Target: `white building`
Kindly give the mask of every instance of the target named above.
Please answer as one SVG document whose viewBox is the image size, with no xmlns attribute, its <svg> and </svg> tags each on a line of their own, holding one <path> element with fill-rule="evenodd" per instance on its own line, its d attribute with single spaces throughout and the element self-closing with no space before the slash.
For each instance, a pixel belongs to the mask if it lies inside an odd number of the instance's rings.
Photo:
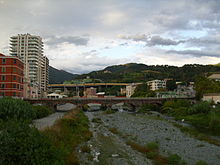
<svg viewBox="0 0 220 165">
<path fill-rule="evenodd" d="M 135 90 L 137 86 L 137 84 L 133 83 L 131 84 L 126 86 L 126 97 L 130 97 L 129 98 L 133 95 Z"/>
<path fill-rule="evenodd" d="M 160 89 L 165 89 L 166 87 L 166 81 L 164 80 L 151 80 L 153 81 L 148 81 L 147 84 L 149 86 L 150 90 L 154 91 Z"/>
<path fill-rule="evenodd" d="M 25 65 L 24 74 L 26 78 L 30 80 L 31 86 L 39 88 L 38 89 L 38 95 L 42 98 L 44 94 L 47 89 L 48 80 L 48 76 L 49 60 L 44 56 L 43 55 L 43 45 L 42 38 L 39 36 L 32 35 L 28 34 L 19 34 L 16 36 L 12 36 L 10 39 L 10 54 L 13 56 L 17 56 L 23 61 Z"/>
</svg>

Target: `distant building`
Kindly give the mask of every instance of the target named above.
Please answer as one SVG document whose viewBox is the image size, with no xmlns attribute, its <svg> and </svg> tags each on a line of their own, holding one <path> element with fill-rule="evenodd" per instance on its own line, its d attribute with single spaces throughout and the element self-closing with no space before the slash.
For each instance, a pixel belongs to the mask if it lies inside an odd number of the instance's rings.
<svg viewBox="0 0 220 165">
<path fill-rule="evenodd" d="M 215 80 L 216 81 L 220 81 L 220 74 L 213 74 L 209 76 L 208 79 Z"/>
<path fill-rule="evenodd" d="M 210 101 L 211 102 L 212 101 L 217 104 L 219 104 L 220 102 L 220 93 L 206 93 L 208 94 L 204 94 L 202 100 L 205 101 Z"/>
<path fill-rule="evenodd" d="M 84 96 L 89 97 L 95 97 L 96 95 L 97 89 L 92 87 L 90 88 L 86 88 L 84 92 Z"/>
<path fill-rule="evenodd" d="M 2 54 L 0 54 L 0 97 L 7 96 L 22 98 L 23 98 L 24 92 L 24 85 L 23 81 L 24 77 L 24 65 L 22 61 L 17 57 L 10 56 L 6 56 Z"/>
<path fill-rule="evenodd" d="M 47 98 L 52 99 L 59 99 L 67 97 L 66 95 L 63 95 L 55 93 L 50 93 L 52 94 L 49 94 L 48 93 Z"/>
<path fill-rule="evenodd" d="M 188 86 L 186 85 L 180 85 L 182 84 L 177 85 L 177 89 L 175 90 L 177 94 L 177 95 L 185 97 L 195 97 L 196 93 L 196 91 L 194 89 L 193 83 L 194 84 L 192 81 Z"/>
<path fill-rule="evenodd" d="M 39 36 L 32 35 L 28 34 L 19 34 L 16 36 L 12 36 L 10 39 L 10 54 L 19 58 L 23 61 L 24 65 L 24 72 L 25 82 L 26 84 L 31 83 L 30 87 L 37 88 L 38 90 L 38 96 L 41 97 L 45 97 L 45 91 L 47 90 L 48 78 L 48 70 L 49 60 L 44 56 L 43 55 L 43 45 L 42 38 Z M 31 82 L 26 82 L 29 80 Z"/>
<path fill-rule="evenodd" d="M 137 86 L 137 84 L 133 83 L 131 84 L 126 86 L 126 97 L 129 97 L 130 98 L 134 93 Z"/>
<path fill-rule="evenodd" d="M 147 84 L 149 86 L 150 90 L 154 91 L 160 89 L 165 89 L 166 87 L 166 81 L 164 80 L 151 80 L 153 81 L 148 81 Z"/>
</svg>

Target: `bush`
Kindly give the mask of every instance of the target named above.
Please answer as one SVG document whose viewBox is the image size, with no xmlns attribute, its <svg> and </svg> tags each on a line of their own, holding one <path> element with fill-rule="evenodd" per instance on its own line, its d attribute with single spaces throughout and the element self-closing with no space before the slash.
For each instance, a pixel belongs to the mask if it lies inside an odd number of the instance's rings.
<svg viewBox="0 0 220 165">
<path fill-rule="evenodd" d="M 157 151 L 159 149 L 159 145 L 155 142 L 151 142 L 146 145 L 146 146 L 148 150 L 153 151 Z"/>
<path fill-rule="evenodd" d="M 152 151 L 146 153 L 147 158 L 152 159 L 156 158 L 158 156 L 158 152 Z"/>
<path fill-rule="evenodd" d="M 215 134 L 219 134 L 220 132 L 220 115 L 219 115 L 215 113 L 211 113 L 210 115 L 209 126 L 209 130 L 210 130 Z"/>
<path fill-rule="evenodd" d="M 24 101 L 19 99 L 15 99 L 6 97 L 7 98 L 4 98 L 0 99 L 0 119 L 4 120 L 5 121 L 12 120 L 16 121 L 21 120 L 26 120 L 30 121 L 35 118 L 36 118 L 36 114 L 31 105 L 28 103 Z"/>
<path fill-rule="evenodd" d="M 192 106 L 192 107 L 188 109 L 188 113 L 189 115 L 202 113 L 207 114 L 210 112 L 211 108 L 211 106 L 209 102 L 204 102 L 206 101 L 202 102 L 201 102 Z"/>
<path fill-rule="evenodd" d="M 40 106 L 39 105 L 31 107 L 33 108 L 36 114 L 36 118 L 42 118 L 48 116 L 48 115 L 53 113 L 53 110 L 45 106 Z"/>
<path fill-rule="evenodd" d="M 52 145 L 46 136 L 42 135 L 36 128 L 30 127 L 26 124 L 22 122 L 8 122 L 4 124 L 5 128 L 1 131 L 0 136 L 0 164 L 7 164 L 14 165 L 12 164 L 20 165 L 24 165 L 37 164 L 42 165 L 59 164 L 63 164 L 61 160 L 61 155 L 58 150 L 54 147 Z"/>
<path fill-rule="evenodd" d="M 58 120 L 53 126 L 45 130 L 44 129 L 44 134 L 51 140 L 54 145 L 58 147 L 61 151 L 63 151 L 64 156 L 64 160 L 66 164 L 76 165 L 80 164 L 78 159 L 76 151 L 75 153 L 76 148 L 79 144 L 89 140 L 91 138 L 92 134 L 92 133 L 89 129 L 89 121 L 88 119 L 83 112 L 78 109 L 73 110 L 75 111 L 71 111 L 65 115 L 62 119 Z"/>
<path fill-rule="evenodd" d="M 181 159 L 181 157 L 179 155 L 175 154 L 171 155 L 168 157 L 168 165 L 180 165 L 185 164 Z"/>
</svg>

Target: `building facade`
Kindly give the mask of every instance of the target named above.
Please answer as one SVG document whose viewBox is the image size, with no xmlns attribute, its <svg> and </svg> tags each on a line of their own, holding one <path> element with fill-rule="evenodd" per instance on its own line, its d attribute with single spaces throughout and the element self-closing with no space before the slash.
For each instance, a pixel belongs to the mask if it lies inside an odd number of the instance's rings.
<svg viewBox="0 0 220 165">
<path fill-rule="evenodd" d="M 19 34 L 16 36 L 12 36 L 10 40 L 10 54 L 19 58 L 23 61 L 24 65 L 24 71 L 25 83 L 28 84 L 30 83 L 30 86 L 35 89 L 37 89 L 37 92 L 38 96 L 36 97 L 41 97 L 46 96 L 45 92 L 47 91 L 48 80 L 48 76 L 49 60 L 44 56 L 43 55 L 43 45 L 42 38 L 39 36 L 32 35 L 28 34 Z"/>
<path fill-rule="evenodd" d="M 147 84 L 149 86 L 150 90 L 154 91 L 160 89 L 165 89 L 166 87 L 166 80 L 151 80 L 153 81 L 148 81 Z"/>
<path fill-rule="evenodd" d="M 0 54 L 0 97 L 7 96 L 22 98 L 23 98 L 24 92 L 24 82 L 23 84 L 24 76 L 24 65 L 23 63 L 18 57 L 6 56 L 2 54 Z"/>
<path fill-rule="evenodd" d="M 134 93 L 137 86 L 137 84 L 133 83 L 134 84 L 127 85 L 126 88 L 126 97 L 130 98 Z"/>
</svg>

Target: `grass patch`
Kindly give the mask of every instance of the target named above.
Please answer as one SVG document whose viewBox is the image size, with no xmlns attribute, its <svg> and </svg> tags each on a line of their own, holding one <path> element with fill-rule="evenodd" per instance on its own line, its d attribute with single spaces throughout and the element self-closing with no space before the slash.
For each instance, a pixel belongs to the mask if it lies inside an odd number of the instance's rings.
<svg viewBox="0 0 220 165">
<path fill-rule="evenodd" d="M 54 145 L 58 147 L 61 152 L 62 150 L 63 156 L 63 158 L 66 164 L 77 165 L 79 164 L 79 161 L 77 157 L 76 148 L 78 145 L 90 139 L 93 133 L 89 131 L 89 122 L 87 118 L 84 114 L 83 112 L 78 109 L 74 109 L 76 110 L 70 112 L 63 117 L 63 118 L 59 120 L 50 128 L 45 129 L 43 132 L 50 139 Z"/>
<path fill-rule="evenodd" d="M 151 142 L 143 146 L 131 141 L 127 141 L 126 144 L 130 146 L 131 146 L 131 148 L 146 155 L 146 157 L 152 160 L 155 165 L 186 165 L 186 162 L 183 160 L 182 160 L 180 156 L 176 154 L 171 155 L 168 157 L 163 156 L 159 154 L 159 147 L 158 143 L 154 142 Z"/>
</svg>

